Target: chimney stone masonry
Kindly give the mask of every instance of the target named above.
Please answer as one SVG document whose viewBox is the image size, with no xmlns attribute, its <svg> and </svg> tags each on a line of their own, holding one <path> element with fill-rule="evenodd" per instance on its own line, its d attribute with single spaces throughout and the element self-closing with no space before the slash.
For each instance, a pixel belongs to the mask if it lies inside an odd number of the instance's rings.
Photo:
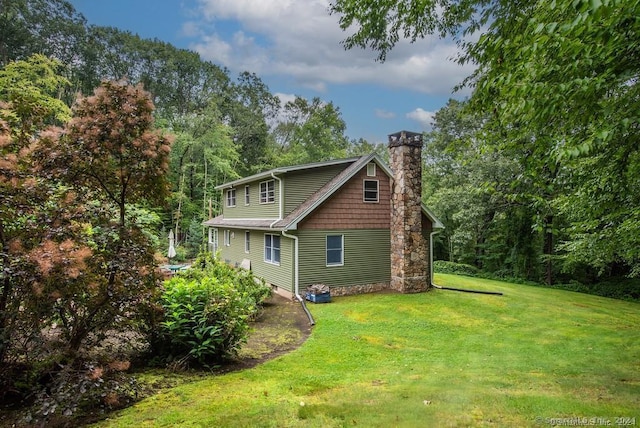
<svg viewBox="0 0 640 428">
<path fill-rule="evenodd" d="M 404 131 L 389 135 L 389 146 L 390 162 L 393 173 L 393 182 L 391 194 L 391 224 L 390 228 L 391 238 L 391 288 L 402 293 L 416 293 L 428 290 L 430 284 L 427 248 L 427 243 L 423 234 L 421 198 L 422 163 L 421 159 L 422 143 L 422 134 Z"/>
</svg>

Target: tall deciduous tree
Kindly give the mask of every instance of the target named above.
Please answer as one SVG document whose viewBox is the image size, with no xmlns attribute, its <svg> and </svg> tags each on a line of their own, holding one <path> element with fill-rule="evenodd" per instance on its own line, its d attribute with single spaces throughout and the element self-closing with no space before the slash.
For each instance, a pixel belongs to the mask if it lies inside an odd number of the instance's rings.
<svg viewBox="0 0 640 428">
<path fill-rule="evenodd" d="M 56 58 L 67 65 L 77 58 L 77 46 L 85 39 L 85 18 L 77 12 L 67 0 L 0 0 L 0 67 L 12 61 L 23 60 L 37 53 Z"/>
<path fill-rule="evenodd" d="M 276 140 L 280 147 L 277 158 L 280 165 L 313 162 L 338 158 L 346 156 L 349 141 L 345 135 L 346 125 L 341 116 L 339 109 L 330 102 L 326 103 L 316 97 L 310 101 L 297 96 L 294 101 L 287 102 L 284 107 L 282 115 L 285 119 L 277 125 L 274 131 Z"/>
</svg>

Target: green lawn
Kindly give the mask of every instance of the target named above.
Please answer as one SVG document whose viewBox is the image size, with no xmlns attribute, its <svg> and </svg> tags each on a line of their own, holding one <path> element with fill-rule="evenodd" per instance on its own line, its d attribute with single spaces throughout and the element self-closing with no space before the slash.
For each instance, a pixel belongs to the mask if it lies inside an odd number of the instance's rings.
<svg viewBox="0 0 640 428">
<path fill-rule="evenodd" d="M 551 426 L 550 418 L 602 418 L 593 422 L 623 422 L 616 417 L 635 417 L 635 424 L 640 426 L 640 304 L 569 292 L 451 275 L 436 275 L 436 282 L 444 286 L 501 291 L 505 296 L 491 296 L 438 290 L 418 295 L 380 294 L 335 298 L 331 304 L 309 305 L 317 323 L 309 340 L 296 351 L 255 368 L 179 386 L 145 400 L 102 423 L 106 426 L 248 427 L 253 426 L 293 427 L 322 427 L 343 426 L 384 427 Z"/>
</svg>

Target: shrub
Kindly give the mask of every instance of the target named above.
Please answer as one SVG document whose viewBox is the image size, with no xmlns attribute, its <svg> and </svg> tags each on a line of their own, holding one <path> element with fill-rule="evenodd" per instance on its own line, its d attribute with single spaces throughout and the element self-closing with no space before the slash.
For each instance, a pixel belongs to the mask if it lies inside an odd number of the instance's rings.
<svg viewBox="0 0 640 428">
<path fill-rule="evenodd" d="M 471 265 L 458 263 L 447 261 L 443 261 L 434 261 L 433 266 L 434 271 L 440 273 L 453 274 L 471 276 L 476 276 L 479 274 L 479 270 L 475 267 Z"/>
<path fill-rule="evenodd" d="M 193 361 L 205 366 L 234 354 L 247 337 L 250 321 L 257 313 L 261 304 L 271 293 L 271 289 L 265 285 L 264 281 L 256 279 L 250 271 L 234 269 L 208 255 L 204 254 L 198 257 L 191 268 L 178 274 L 164 283 L 164 290 L 160 298 L 160 303 L 164 311 L 163 319 L 160 323 L 160 333 L 153 345 L 157 353 L 170 360 Z"/>
<path fill-rule="evenodd" d="M 127 361 L 114 361 L 105 365 L 95 362 L 86 362 L 61 366 L 58 371 L 50 373 L 48 381 L 35 392 L 34 402 L 23 422 L 29 425 L 54 426 L 63 426 L 78 425 L 77 417 L 85 421 L 98 419 L 107 412 L 128 406 L 136 400 L 140 391 L 135 377 L 125 373 L 131 364 Z"/>
<path fill-rule="evenodd" d="M 584 293 L 623 300 L 636 301 L 640 301 L 640 280 L 631 278 L 612 278 L 605 281 L 592 284 L 584 284 L 577 281 L 572 281 L 568 283 L 559 284 L 555 284 L 550 287 L 554 288 Z"/>
</svg>

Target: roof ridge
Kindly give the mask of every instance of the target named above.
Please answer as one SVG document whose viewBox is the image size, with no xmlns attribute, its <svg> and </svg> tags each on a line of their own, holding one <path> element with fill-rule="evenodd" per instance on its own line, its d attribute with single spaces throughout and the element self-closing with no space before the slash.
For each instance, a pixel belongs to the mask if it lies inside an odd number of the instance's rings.
<svg viewBox="0 0 640 428">
<path fill-rule="evenodd" d="M 289 172 L 335 165 L 352 162 L 356 162 L 364 156 L 360 156 L 354 157 L 337 159 L 321 161 L 310 163 L 301 164 L 277 167 L 248 176 L 244 177 L 216 186 L 215 189 L 220 190 L 264 178 L 272 176 L 274 174 L 280 174 Z"/>
</svg>

